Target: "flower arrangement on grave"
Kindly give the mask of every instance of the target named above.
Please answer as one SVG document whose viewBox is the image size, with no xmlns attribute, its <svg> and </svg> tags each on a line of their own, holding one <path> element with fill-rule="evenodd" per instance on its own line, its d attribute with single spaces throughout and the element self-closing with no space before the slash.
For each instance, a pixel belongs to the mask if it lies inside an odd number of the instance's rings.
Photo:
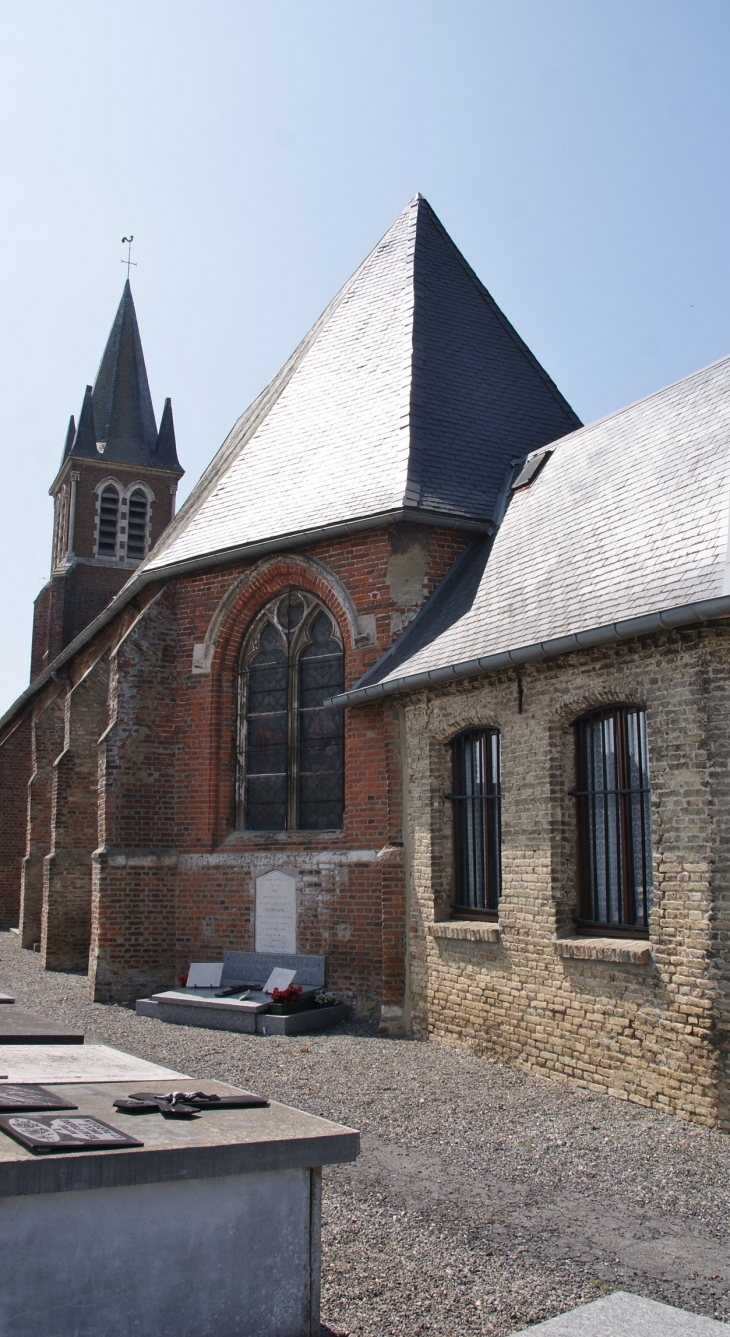
<svg viewBox="0 0 730 1337">
<path fill-rule="evenodd" d="M 271 1012 L 282 1015 L 297 1011 L 301 1009 L 302 986 L 291 983 L 284 991 L 274 987 L 271 996 Z"/>
<path fill-rule="evenodd" d="M 338 1004 L 339 1000 L 333 992 L 325 989 L 319 989 L 314 996 L 314 1001 L 317 1006 L 321 1007 L 334 1006 Z"/>
<path fill-rule="evenodd" d="M 186 987 L 188 978 L 188 972 L 177 976 L 176 981 L 178 988 L 184 989 Z"/>
</svg>

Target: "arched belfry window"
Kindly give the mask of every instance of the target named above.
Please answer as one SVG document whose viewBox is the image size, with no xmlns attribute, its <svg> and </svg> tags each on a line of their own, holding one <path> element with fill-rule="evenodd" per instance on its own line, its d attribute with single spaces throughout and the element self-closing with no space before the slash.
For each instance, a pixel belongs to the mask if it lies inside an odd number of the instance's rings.
<svg viewBox="0 0 730 1337">
<path fill-rule="evenodd" d="M 119 493 L 116 487 L 110 484 L 102 490 L 99 501 L 98 539 L 97 550 L 99 555 L 117 557 L 117 551 L 120 501 Z"/>
<path fill-rule="evenodd" d="M 324 707 L 322 703 L 342 690 L 344 683 L 344 653 L 337 621 L 319 600 L 302 590 L 289 590 L 272 602 L 258 618 L 245 641 L 240 662 L 240 715 L 238 823 L 252 830 L 333 830 L 341 828 L 343 807 L 343 715 L 340 710 Z"/>
<path fill-rule="evenodd" d="M 147 550 L 148 511 L 149 507 L 147 494 L 140 488 L 136 488 L 130 495 L 128 505 L 127 532 L 127 541 L 126 554 L 128 559 L 141 560 L 145 557 Z"/>
</svg>

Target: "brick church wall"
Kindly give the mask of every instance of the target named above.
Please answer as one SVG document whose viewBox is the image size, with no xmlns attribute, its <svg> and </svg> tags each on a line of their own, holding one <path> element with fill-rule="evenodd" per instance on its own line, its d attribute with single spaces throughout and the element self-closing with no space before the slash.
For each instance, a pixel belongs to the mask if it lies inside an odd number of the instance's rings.
<svg viewBox="0 0 730 1337">
<path fill-rule="evenodd" d="M 65 688 L 52 683 L 41 694 L 34 704 L 32 715 L 32 772 L 27 788 L 27 819 L 26 852 L 23 860 L 20 891 L 20 939 L 22 947 L 30 947 L 40 942 L 43 899 L 44 860 L 51 850 L 53 835 L 54 762 L 62 750 L 64 737 Z"/>
<path fill-rule="evenodd" d="M 26 852 L 26 821 L 28 801 L 28 785 L 31 769 L 31 720 L 29 711 L 0 744 L 0 926 L 4 929 L 18 926 L 20 907 L 20 885 L 23 858 Z"/>
<path fill-rule="evenodd" d="M 728 736 L 730 626 L 717 625 L 581 652 L 402 699 L 407 720 L 411 1001 L 414 1031 L 563 1080 L 709 1123 L 730 1127 L 727 1095 L 730 983 L 727 947 L 730 910 Z M 648 720 L 654 861 L 654 896 L 649 943 L 606 938 L 593 948 L 586 939 L 572 939 L 577 893 L 576 818 L 570 790 L 575 784 L 572 721 L 587 709 L 617 701 L 644 704 Z M 483 922 L 448 920 L 452 870 L 450 739 L 462 729 L 482 725 L 498 726 L 502 737 L 503 886 L 498 931 Z"/>
<path fill-rule="evenodd" d="M 402 854 L 401 763 L 397 714 L 391 706 L 346 712 L 346 798 L 342 833 L 236 831 L 234 813 L 237 660 L 248 627 L 263 606 L 291 584 L 318 594 L 338 620 L 345 647 L 347 684 L 353 683 L 375 662 L 443 576 L 465 545 L 463 534 L 402 526 L 402 532 L 370 531 L 265 561 L 202 574 L 177 582 L 180 747 L 177 772 L 178 838 L 177 971 L 184 971 L 193 959 L 216 959 L 224 949 L 253 949 L 255 877 L 279 867 L 297 878 L 299 950 L 327 955 L 328 985 L 351 1000 L 361 1014 L 379 1015 L 385 1005 L 384 1027 L 403 1028 L 405 901 Z M 193 647 L 202 643 L 216 609 L 238 581 L 242 587 L 220 628 L 210 674 L 193 673 Z M 323 567 L 343 587 L 372 636 L 354 644 L 346 612 L 317 571 Z"/>
<path fill-rule="evenodd" d="M 44 969 L 87 969 L 91 926 L 91 858 L 98 841 L 98 740 L 106 728 L 108 703 L 108 658 L 105 654 L 66 693 L 64 705 L 64 747 L 53 764 L 52 837 L 51 849 L 44 859 L 41 931 L 41 959 Z"/>
<path fill-rule="evenodd" d="M 93 855 L 91 944 L 88 958 L 91 996 L 101 1001 L 113 998 L 132 999 L 171 981 L 175 949 L 175 886 L 177 859 L 175 844 L 175 777 L 177 684 L 175 670 L 176 626 L 174 588 L 169 588 L 156 597 L 116 644 L 110 659 L 109 721 L 99 747 L 99 812 L 98 846 Z"/>
</svg>

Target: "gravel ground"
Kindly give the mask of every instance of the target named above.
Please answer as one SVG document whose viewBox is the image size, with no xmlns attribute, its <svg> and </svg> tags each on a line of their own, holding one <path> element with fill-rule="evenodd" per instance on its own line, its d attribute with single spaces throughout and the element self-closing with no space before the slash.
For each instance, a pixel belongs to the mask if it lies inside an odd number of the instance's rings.
<svg viewBox="0 0 730 1337">
<path fill-rule="evenodd" d="M 273 1098 L 360 1129 L 363 1152 L 357 1164 L 324 1170 L 322 1319 L 337 1336 L 364 1337 L 511 1333 L 620 1287 L 718 1319 L 730 1321 L 730 1138 L 639 1107 L 561 1086 L 432 1043 L 382 1041 L 365 1025 L 349 1025 L 316 1037 L 252 1037 L 173 1026 L 137 1016 L 128 1008 L 89 1003 L 83 975 L 41 972 L 38 955 L 20 949 L 15 935 L 0 933 L 0 990 L 13 991 L 19 1004 L 85 1031 L 87 1042 L 104 1042 L 202 1078 L 213 1077 L 254 1088 Z"/>
</svg>

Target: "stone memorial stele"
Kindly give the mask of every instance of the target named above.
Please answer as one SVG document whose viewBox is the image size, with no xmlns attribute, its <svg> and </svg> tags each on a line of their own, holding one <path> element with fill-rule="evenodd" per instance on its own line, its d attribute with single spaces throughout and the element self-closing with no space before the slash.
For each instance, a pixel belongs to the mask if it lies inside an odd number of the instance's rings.
<svg viewBox="0 0 730 1337">
<path fill-rule="evenodd" d="M 296 954 L 296 881 L 294 877 L 277 869 L 256 878 L 255 896 L 255 952 L 262 953 Z"/>
</svg>

